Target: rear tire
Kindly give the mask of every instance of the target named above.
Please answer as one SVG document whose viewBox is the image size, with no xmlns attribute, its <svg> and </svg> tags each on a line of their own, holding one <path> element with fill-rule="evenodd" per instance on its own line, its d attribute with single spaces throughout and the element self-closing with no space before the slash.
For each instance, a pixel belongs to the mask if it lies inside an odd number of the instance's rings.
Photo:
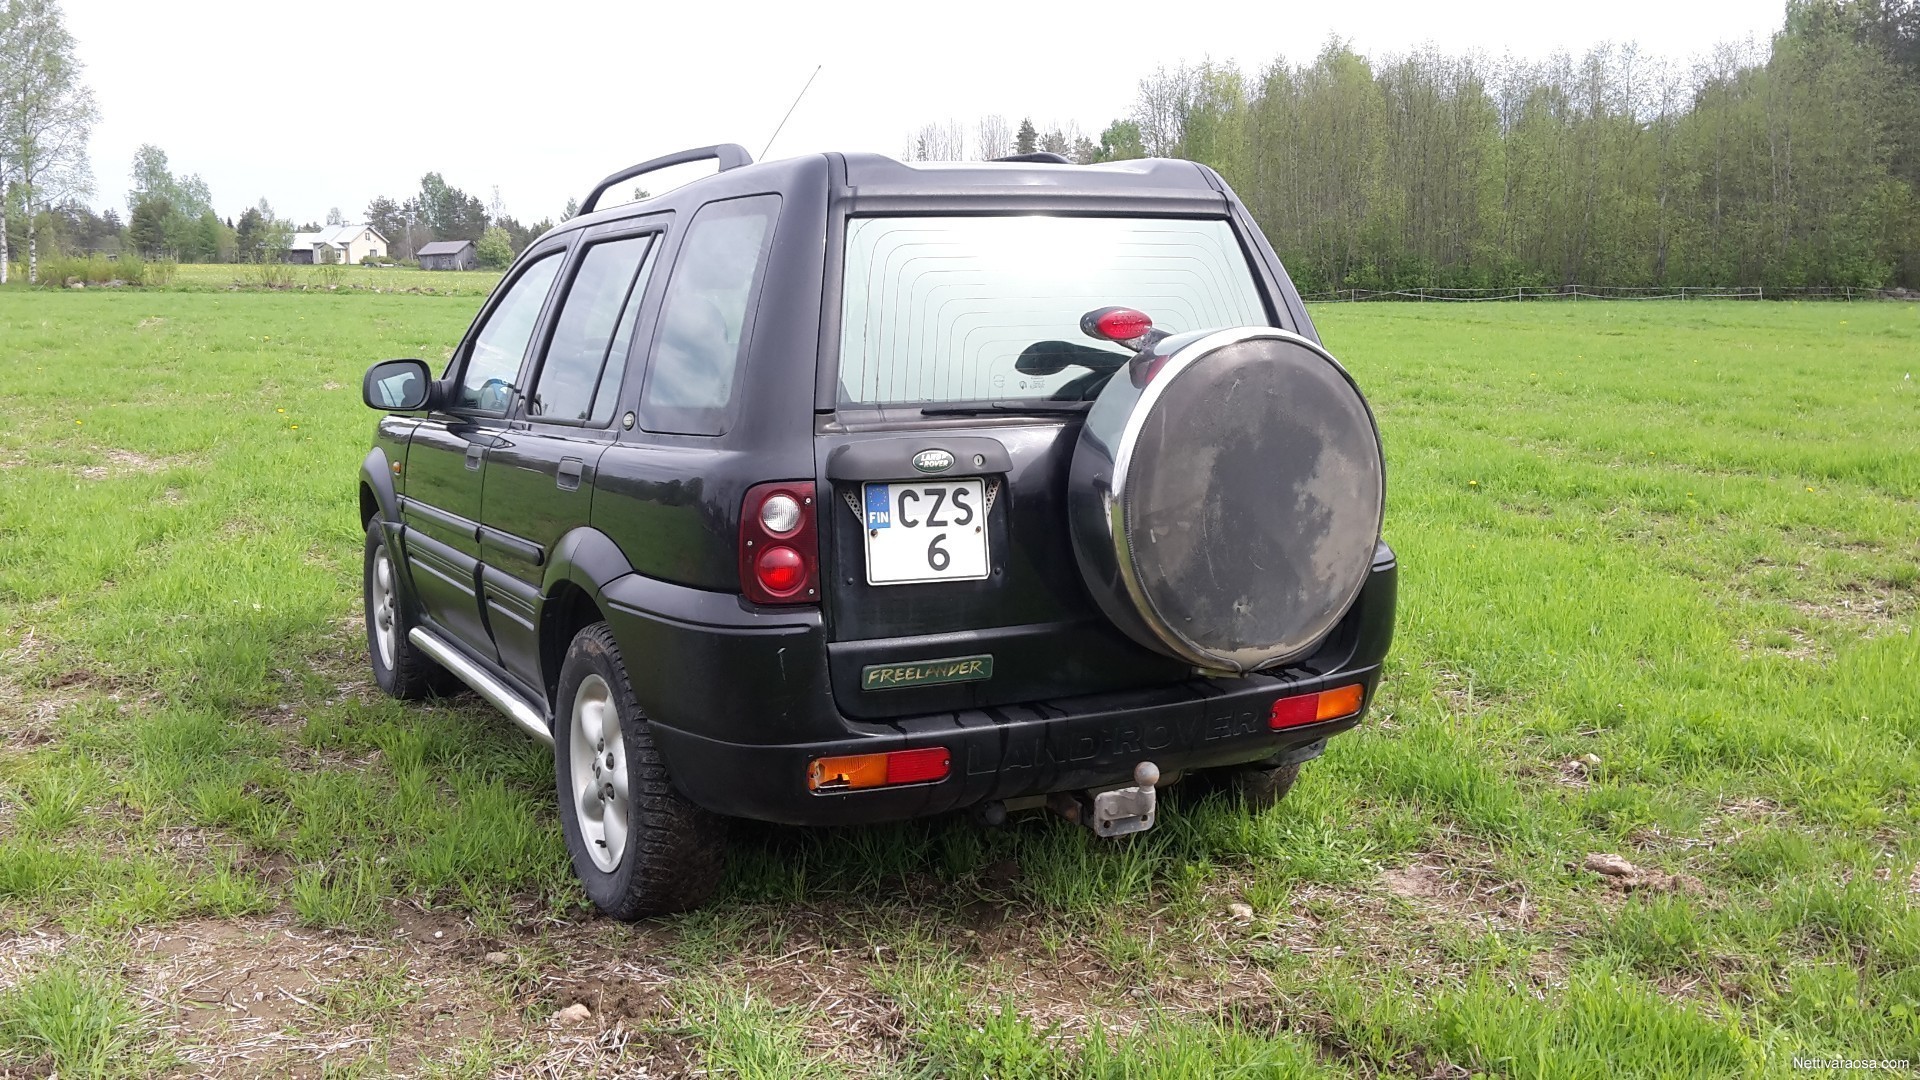
<svg viewBox="0 0 1920 1080">
<path fill-rule="evenodd" d="M 363 600 L 370 664 L 376 682 L 384 692 L 398 699 L 411 700 L 452 693 L 459 685 L 451 674 L 415 646 L 408 636 L 416 622 L 398 576 L 398 568 L 387 547 L 382 524 L 377 517 L 368 524 L 363 565 Z"/>
<path fill-rule="evenodd" d="M 1172 789 L 1184 798 L 1196 802 L 1216 793 L 1222 794 L 1232 803 L 1243 807 L 1251 813 L 1260 813 L 1276 805 L 1284 799 L 1299 777 L 1301 762 L 1278 766 L 1255 763 L 1207 770 L 1190 775 Z"/>
<path fill-rule="evenodd" d="M 581 630 L 572 641 L 560 672 L 554 726 L 556 785 L 564 837 L 576 875 L 595 906 L 611 917 L 626 921 L 690 909 L 704 903 L 718 887 L 724 867 L 725 820 L 687 801 L 673 788 L 644 714 L 634 696 L 609 625 L 601 621 Z"/>
<path fill-rule="evenodd" d="M 1229 770 L 1224 778 L 1226 790 L 1251 812 L 1258 813 L 1271 808 L 1284 799 L 1297 781 L 1301 768 L 1299 763 L 1278 766 L 1245 766 Z"/>
</svg>

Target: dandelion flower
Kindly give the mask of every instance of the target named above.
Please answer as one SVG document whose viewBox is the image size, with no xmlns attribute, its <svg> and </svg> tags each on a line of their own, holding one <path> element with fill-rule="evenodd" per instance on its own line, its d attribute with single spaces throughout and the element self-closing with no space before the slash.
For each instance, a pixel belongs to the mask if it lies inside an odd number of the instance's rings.
<svg viewBox="0 0 1920 1080">
<path fill-rule="evenodd" d="M 1469 483 L 1470 486 L 1478 486 L 1480 481 L 1476 480 L 1470 480 Z"/>
</svg>

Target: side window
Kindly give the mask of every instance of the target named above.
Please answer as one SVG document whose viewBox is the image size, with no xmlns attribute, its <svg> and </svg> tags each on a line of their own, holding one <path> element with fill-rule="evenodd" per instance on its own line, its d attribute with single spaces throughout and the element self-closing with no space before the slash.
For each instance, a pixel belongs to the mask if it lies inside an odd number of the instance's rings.
<svg viewBox="0 0 1920 1080">
<path fill-rule="evenodd" d="M 587 421 L 602 426 L 611 418 L 620 375 L 645 287 L 646 269 L 653 261 L 648 257 L 654 238 L 648 234 L 589 246 L 567 292 L 528 405 L 529 417 L 563 421 Z"/>
<path fill-rule="evenodd" d="M 498 302 L 475 337 L 464 371 L 455 407 L 488 411 L 504 411 L 510 404 L 513 388 L 544 301 L 563 262 L 558 251 L 541 257 L 508 286 L 507 292 Z"/>
<path fill-rule="evenodd" d="M 739 360 L 751 333 L 752 306 L 779 208 L 779 196 L 763 195 L 708 204 L 694 216 L 680 249 L 664 299 L 648 377 L 641 404 L 642 426 L 651 431 L 711 435 L 723 432 Z"/>
</svg>

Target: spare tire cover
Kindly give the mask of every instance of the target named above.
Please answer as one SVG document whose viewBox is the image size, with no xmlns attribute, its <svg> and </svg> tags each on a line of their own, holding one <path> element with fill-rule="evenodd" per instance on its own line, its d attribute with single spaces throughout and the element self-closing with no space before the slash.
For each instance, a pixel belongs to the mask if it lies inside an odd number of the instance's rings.
<svg viewBox="0 0 1920 1080">
<path fill-rule="evenodd" d="M 1109 619 L 1139 643 L 1207 669 L 1242 672 L 1283 664 L 1312 650 L 1349 610 L 1367 577 L 1380 536 L 1384 504 L 1384 468 L 1377 428 L 1361 394 L 1336 359 L 1309 339 L 1274 328 L 1241 328 L 1168 337 L 1114 374 L 1089 412 L 1073 459 L 1069 504 L 1075 551 L 1086 584 Z"/>
</svg>

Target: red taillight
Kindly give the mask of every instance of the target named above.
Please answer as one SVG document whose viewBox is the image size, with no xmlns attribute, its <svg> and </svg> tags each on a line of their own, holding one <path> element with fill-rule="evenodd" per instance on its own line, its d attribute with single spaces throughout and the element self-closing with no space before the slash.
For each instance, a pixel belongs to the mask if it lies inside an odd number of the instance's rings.
<svg viewBox="0 0 1920 1080">
<path fill-rule="evenodd" d="M 1269 727 L 1275 730 L 1352 716 L 1360 711 L 1364 700 L 1364 684 L 1352 684 L 1325 691 L 1277 699 L 1270 710 Z"/>
<path fill-rule="evenodd" d="M 1090 336 L 1116 342 L 1125 343 L 1148 334 L 1153 328 L 1151 318 L 1139 310 L 1123 307 L 1107 307 L 1090 312 L 1082 318 L 1081 329 Z"/>
<path fill-rule="evenodd" d="M 761 604 L 818 603 L 818 554 L 814 484 L 810 481 L 761 483 L 748 490 L 741 509 L 739 562 L 742 591 L 749 601 Z M 779 533 L 771 528 L 793 522 L 792 505 L 799 506 L 798 520 Z"/>
<path fill-rule="evenodd" d="M 930 782 L 946 779 L 950 771 L 950 753 L 946 747 L 929 747 L 919 749 L 873 754 L 852 755 L 817 759 L 809 764 L 807 781 L 809 789 L 818 793 Z"/>
<path fill-rule="evenodd" d="M 767 592 L 781 597 L 790 596 L 804 580 L 806 572 L 803 559 L 793 548 L 781 545 L 768 547 L 760 553 L 756 561 L 757 580 Z"/>
<path fill-rule="evenodd" d="M 948 775 L 950 767 L 950 753 L 945 747 L 932 747 L 923 749 L 895 752 L 887 755 L 886 779 L 888 784 L 919 783 L 942 779 Z"/>
</svg>

